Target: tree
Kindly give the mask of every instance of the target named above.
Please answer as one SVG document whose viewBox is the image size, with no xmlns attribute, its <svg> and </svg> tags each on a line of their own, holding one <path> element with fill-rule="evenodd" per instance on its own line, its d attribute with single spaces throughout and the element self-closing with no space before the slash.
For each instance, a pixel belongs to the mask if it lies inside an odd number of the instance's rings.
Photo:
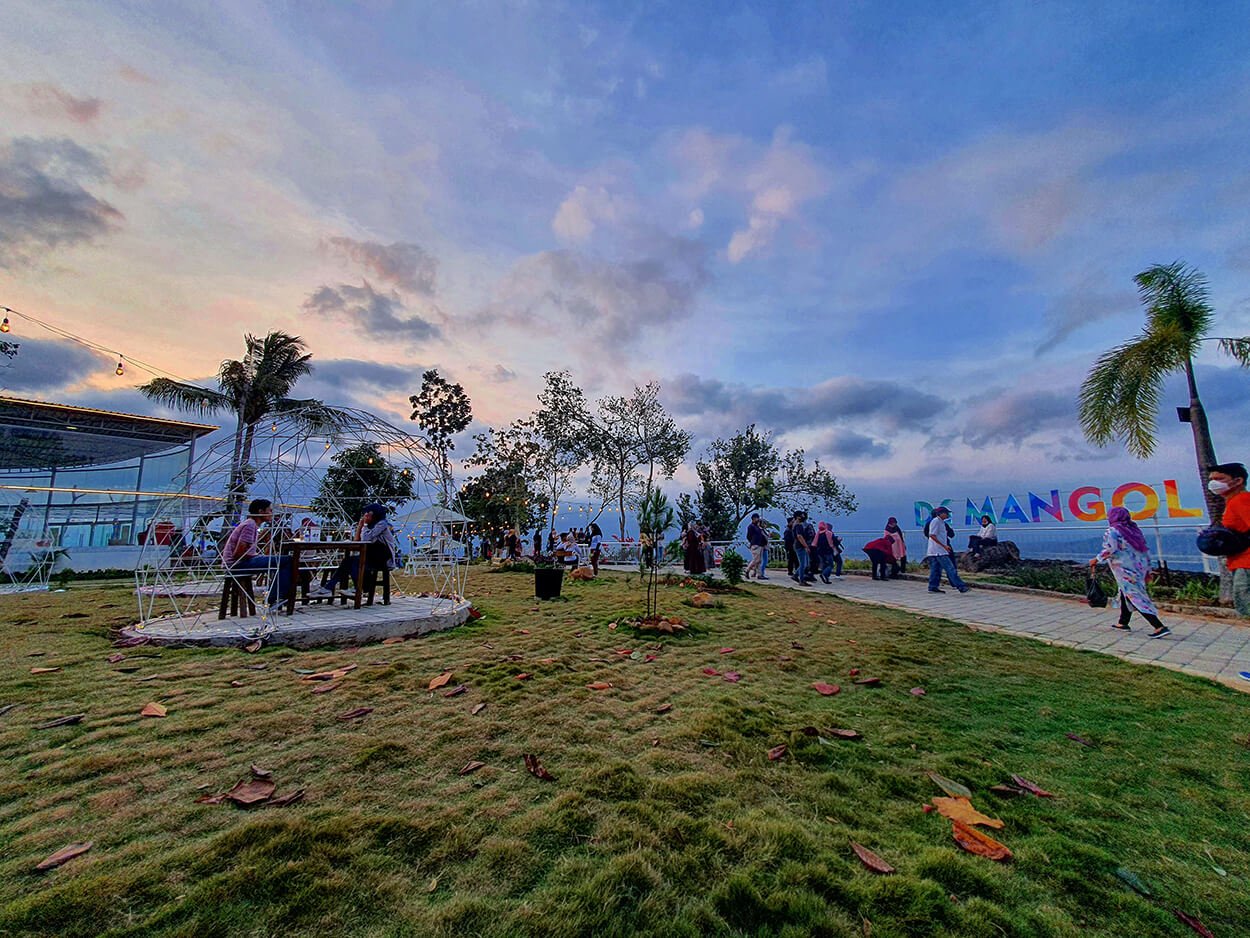
<svg viewBox="0 0 1250 938">
<path fill-rule="evenodd" d="M 676 508 L 677 521 L 680 529 L 684 532 L 690 524 L 698 520 L 699 515 L 690 493 L 681 493 L 677 499 Z"/>
<path fill-rule="evenodd" d="M 235 516 L 247 493 L 251 455 L 257 425 L 272 415 L 299 411 L 304 420 L 315 426 L 334 426 L 341 417 L 341 412 L 318 401 L 291 399 L 289 395 L 297 382 L 312 371 L 311 357 L 302 338 L 276 330 L 261 338 L 245 334 L 245 354 L 242 359 L 223 361 L 217 375 L 217 390 L 165 378 L 157 378 L 139 387 L 140 392 L 150 399 L 179 410 L 204 414 L 231 412 L 236 420 L 230 479 L 226 495 L 225 514 L 228 519 Z"/>
<path fill-rule="evenodd" d="M 345 525 L 353 523 L 361 517 L 365 505 L 376 502 L 392 510 L 412 498 L 413 475 L 408 469 L 398 469 L 386 461 L 374 444 L 365 442 L 336 454 L 321 481 L 318 492 L 311 503 L 312 510 L 325 519 Z"/>
<path fill-rule="evenodd" d="M 724 513 L 720 529 L 713 531 L 714 536 L 722 539 L 734 536 L 743 520 L 753 511 L 784 505 L 794 508 L 819 504 L 832 514 L 849 514 L 858 507 L 855 499 L 817 459 L 809 468 L 803 449 L 780 452 L 769 434 L 760 434 L 753 423 L 727 440 L 717 439 L 708 448 L 705 459 L 696 465 L 702 488 L 699 498 L 701 506 L 714 506 Z"/>
<path fill-rule="evenodd" d="M 587 439 L 592 469 L 590 493 L 605 505 L 614 503 L 619 513 L 620 537 L 625 538 L 625 514 L 627 508 L 637 508 L 645 494 L 653 489 L 657 470 L 664 479 L 671 479 L 689 450 L 691 438 L 687 431 L 679 429 L 659 400 L 660 384 L 652 382 L 642 387 L 635 386 L 630 396 L 608 396 L 597 401 L 595 418 L 588 419 Z"/>
<path fill-rule="evenodd" d="M 573 383 L 568 371 L 545 373 L 545 386 L 538 396 L 539 406 L 529 420 L 521 421 L 535 448 L 535 469 L 536 487 L 547 503 L 553 515 L 558 513 L 560 500 L 574 490 L 576 473 L 589 461 L 592 451 L 592 425 L 582 390 Z"/>
<path fill-rule="evenodd" d="M 465 464 L 483 471 L 468 479 L 460 492 L 462 508 L 469 517 L 489 527 L 505 526 L 525 530 L 545 519 L 548 503 L 540 486 L 545 471 L 542 441 L 530 420 L 518 420 L 499 431 L 489 428 L 483 433 L 475 434 L 476 448 Z"/>
<path fill-rule="evenodd" d="M 17 356 L 21 344 L 2 340 L 0 340 L 0 357 L 11 359 Z"/>
<path fill-rule="evenodd" d="M 1209 467 L 1217 463 L 1206 414 L 1196 384 L 1193 360 L 1204 341 L 1217 341 L 1220 348 L 1244 366 L 1250 366 L 1250 337 L 1232 338 L 1207 337 L 1214 320 L 1206 278 L 1196 269 L 1176 260 L 1173 264 L 1152 266 L 1134 277 L 1146 315 L 1146 327 L 1137 337 L 1101 355 L 1082 384 L 1079 397 L 1079 416 L 1086 438 L 1101 447 L 1119 438 L 1131 454 L 1142 459 L 1150 457 L 1156 444 L 1157 418 L 1164 381 L 1170 374 L 1184 372 L 1189 390 L 1188 421 L 1191 427 L 1200 479 L 1211 523 L 1219 524 L 1223 511 L 1223 500 L 1208 491 Z"/>
<path fill-rule="evenodd" d="M 663 493 L 657 488 L 650 488 L 643 497 L 638 510 L 642 551 L 640 558 L 640 571 L 646 582 L 646 606 L 644 622 L 655 620 L 658 613 L 658 573 L 663 561 L 663 534 L 673 523 L 673 511 Z"/>
<path fill-rule="evenodd" d="M 463 431 L 472 419 L 471 401 L 459 383 L 451 384 L 439 375 L 435 369 L 424 371 L 420 393 L 410 396 L 410 403 L 413 409 L 410 419 L 417 422 L 424 432 L 439 461 L 440 475 L 445 503 L 450 503 L 451 481 L 450 453 L 454 448 L 453 436 Z"/>
</svg>

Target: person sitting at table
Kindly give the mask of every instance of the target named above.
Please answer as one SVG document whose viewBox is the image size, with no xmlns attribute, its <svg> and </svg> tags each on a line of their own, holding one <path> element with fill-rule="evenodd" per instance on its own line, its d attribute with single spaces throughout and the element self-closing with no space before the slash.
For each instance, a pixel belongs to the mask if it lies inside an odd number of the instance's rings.
<svg viewBox="0 0 1250 938">
<path fill-rule="evenodd" d="M 268 604 L 271 610 L 278 608 L 288 595 L 291 585 L 291 568 L 290 557 L 260 553 L 257 546 L 260 526 L 273 521 L 272 500 L 261 498 L 251 500 L 248 509 L 248 516 L 234 528 L 224 544 L 221 554 L 223 565 L 230 574 L 248 574 L 265 571 L 270 574 Z"/>
<path fill-rule="evenodd" d="M 978 534 L 969 536 L 969 548 L 971 555 L 975 557 L 979 555 L 984 547 L 996 545 L 998 542 L 996 525 L 990 515 L 986 514 L 980 517 L 981 526 Z"/>
<path fill-rule="evenodd" d="M 355 540 L 365 543 L 365 569 L 381 571 L 394 569 L 398 548 L 398 542 L 393 529 L 388 520 L 386 507 L 379 503 L 371 503 L 365 507 L 356 529 Z M 309 594 L 309 599 L 322 599 L 331 598 L 337 585 L 349 579 L 354 587 L 358 587 L 355 580 L 358 563 L 349 553 L 327 581 Z"/>
<path fill-rule="evenodd" d="M 574 531 L 570 530 L 564 534 L 563 538 L 556 552 L 556 556 L 566 565 L 576 568 L 580 565 L 580 560 Z"/>
</svg>

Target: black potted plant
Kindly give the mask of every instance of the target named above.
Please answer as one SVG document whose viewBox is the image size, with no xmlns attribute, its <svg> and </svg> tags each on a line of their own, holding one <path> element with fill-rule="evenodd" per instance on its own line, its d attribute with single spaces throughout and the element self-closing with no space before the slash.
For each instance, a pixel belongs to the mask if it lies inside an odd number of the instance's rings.
<svg viewBox="0 0 1250 938">
<path fill-rule="evenodd" d="M 542 555 L 536 555 L 534 559 L 535 585 L 535 597 L 540 600 L 560 598 L 561 594 L 564 571 L 563 566 L 554 562 L 553 558 Z"/>
</svg>

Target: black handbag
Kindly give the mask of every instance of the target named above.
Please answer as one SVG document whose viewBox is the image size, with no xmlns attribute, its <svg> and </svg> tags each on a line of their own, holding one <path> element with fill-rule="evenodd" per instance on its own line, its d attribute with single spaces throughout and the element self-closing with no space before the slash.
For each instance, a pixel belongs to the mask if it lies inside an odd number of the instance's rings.
<svg viewBox="0 0 1250 938">
<path fill-rule="evenodd" d="M 1221 526 L 1213 526 L 1205 529 L 1198 534 L 1196 540 L 1196 545 L 1201 553 L 1211 556 L 1233 556 L 1250 548 L 1250 534 L 1240 532 Z"/>
<path fill-rule="evenodd" d="M 1104 591 L 1092 575 L 1087 578 L 1086 598 L 1089 606 L 1096 608 L 1105 608 L 1108 604 L 1108 598 Z"/>
</svg>

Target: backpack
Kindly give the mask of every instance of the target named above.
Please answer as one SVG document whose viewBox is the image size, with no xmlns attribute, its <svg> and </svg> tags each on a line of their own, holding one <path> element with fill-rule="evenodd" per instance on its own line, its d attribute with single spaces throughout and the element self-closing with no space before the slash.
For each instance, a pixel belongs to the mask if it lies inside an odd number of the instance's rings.
<svg viewBox="0 0 1250 938">
<path fill-rule="evenodd" d="M 1196 540 L 1197 547 L 1200 552 L 1209 556 L 1226 557 L 1237 555 L 1250 548 L 1250 533 L 1237 531 L 1221 526 L 1213 526 L 1205 529 L 1198 534 Z"/>
</svg>

